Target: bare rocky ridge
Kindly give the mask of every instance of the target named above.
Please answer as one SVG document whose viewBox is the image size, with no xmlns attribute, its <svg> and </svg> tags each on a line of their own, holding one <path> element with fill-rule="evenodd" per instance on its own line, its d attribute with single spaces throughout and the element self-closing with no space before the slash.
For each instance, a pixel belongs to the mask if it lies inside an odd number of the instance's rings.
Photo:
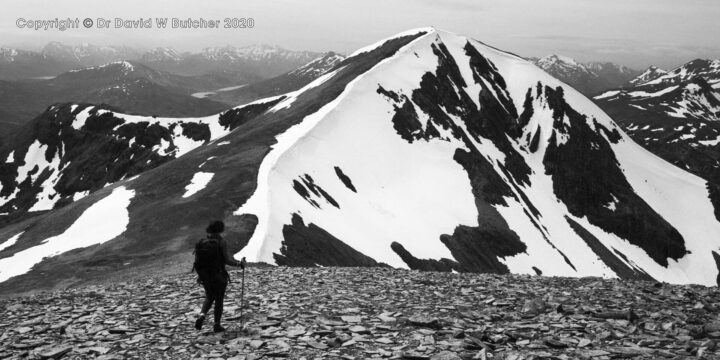
<svg viewBox="0 0 720 360">
<path fill-rule="evenodd" d="M 241 328 L 240 287 L 241 273 L 233 270 L 225 314 L 226 334 L 211 334 L 211 319 L 200 333 L 192 328 L 203 294 L 193 275 L 179 270 L 174 274 L 139 277 L 134 280 L 113 281 L 71 289 L 0 300 L 0 358 L 96 358 L 100 359 L 161 358 L 185 359 L 202 358 L 258 359 L 262 358 L 327 359 L 387 358 L 392 359 L 507 359 L 718 358 L 720 292 L 715 287 L 677 286 L 650 282 L 476 274 L 460 274 L 369 268 L 309 268 L 265 267 L 246 270 L 245 328 Z"/>
</svg>

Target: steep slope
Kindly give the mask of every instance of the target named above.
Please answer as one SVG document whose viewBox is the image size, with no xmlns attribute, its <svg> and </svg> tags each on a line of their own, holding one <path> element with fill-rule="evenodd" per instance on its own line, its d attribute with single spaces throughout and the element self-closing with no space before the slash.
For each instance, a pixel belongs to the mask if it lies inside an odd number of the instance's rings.
<svg viewBox="0 0 720 360">
<path fill-rule="evenodd" d="M 323 74 L 331 70 L 344 59 L 344 56 L 332 52 L 330 52 L 296 69 L 276 77 L 249 84 L 233 89 L 225 89 L 213 92 L 204 93 L 202 97 L 232 105 L 240 104 L 259 99 L 278 95 L 297 90 L 309 83 Z"/>
<path fill-rule="evenodd" d="M 720 184 L 720 90 L 718 86 L 720 79 L 720 61 L 694 60 L 669 72 L 657 71 L 648 71 L 631 82 L 634 86 L 608 91 L 594 97 L 595 101 L 622 126 L 633 139 L 654 153 L 674 164 L 698 175 L 716 184 Z"/>
<path fill-rule="evenodd" d="M 593 102 L 523 59 L 461 36 L 429 28 L 409 31 L 354 52 L 333 69 L 297 91 L 223 113 L 235 126 L 234 130 L 162 165 L 98 190 L 69 205 L 38 216 L 15 221 L 0 229 L 0 239 L 12 239 L 11 245 L 0 252 L 0 266 L 48 256 L 35 267 L 0 284 L 2 291 L 52 284 L 60 277 L 74 282 L 128 266 L 156 262 L 158 257 L 189 250 L 209 219 L 226 219 L 231 249 L 249 260 L 282 265 L 317 265 L 390 266 L 456 271 L 654 279 L 676 283 L 716 284 L 720 226 L 716 215 L 717 192 L 708 190 L 707 182 L 667 163 L 636 144 Z M 113 233 L 95 237 L 97 244 L 89 247 L 63 245 L 67 252 L 54 252 L 42 242 L 86 229 L 80 219 L 102 217 L 102 200 L 115 196 L 123 200 L 108 212 L 127 213 L 128 221 L 123 234 L 107 240 Z M 118 114 L 94 123 L 115 129 Z"/>
<path fill-rule="evenodd" d="M 619 65 L 608 62 L 599 62 L 581 63 L 571 58 L 559 55 L 549 55 L 539 59 L 532 59 L 537 65 L 550 74 L 560 80 L 572 86 L 585 95 L 594 95 L 601 91 L 617 87 L 624 84 L 640 73 L 635 70 Z"/>
<path fill-rule="evenodd" d="M 252 213 L 258 215 L 258 229 L 241 254 L 260 261 L 282 263 L 282 254 L 293 246 L 282 234 L 294 213 L 372 258 L 393 266 L 404 266 L 403 261 L 386 248 L 395 240 L 416 258 L 454 258 L 457 270 L 533 272 L 533 265 L 547 274 L 650 276 L 670 281 L 699 281 L 703 274 L 682 271 L 688 261 L 717 274 L 711 252 L 718 244 L 709 244 L 686 223 L 695 221 L 676 209 L 696 207 L 679 196 L 671 208 L 661 199 L 677 191 L 666 188 L 677 179 L 707 212 L 700 232 L 719 230 L 704 182 L 674 169 L 632 143 L 606 115 L 585 98 L 521 60 L 460 36 L 433 32 L 422 37 L 398 55 L 362 77 L 344 95 L 341 102 L 328 104 L 320 113 L 280 136 L 279 142 L 260 167 L 258 191 L 236 214 Z M 357 194 L 339 181 L 335 166 L 351 180 Z M 700 281 L 715 283 L 715 276 Z M 610 270 L 611 261 L 622 265 Z M 703 260 L 693 260 L 701 251 Z"/>
</svg>

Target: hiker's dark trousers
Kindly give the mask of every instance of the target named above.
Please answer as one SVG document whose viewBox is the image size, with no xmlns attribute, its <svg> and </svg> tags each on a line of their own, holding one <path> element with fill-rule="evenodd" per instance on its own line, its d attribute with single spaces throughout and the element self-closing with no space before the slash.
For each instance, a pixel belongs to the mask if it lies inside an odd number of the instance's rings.
<svg viewBox="0 0 720 360">
<path fill-rule="evenodd" d="M 227 287 L 228 281 L 222 272 L 205 276 L 201 279 L 205 292 L 205 300 L 201 310 L 203 314 L 207 313 L 212 305 L 215 304 L 214 309 L 214 318 L 215 324 L 220 324 L 223 311 L 223 307 L 225 292 Z"/>
</svg>

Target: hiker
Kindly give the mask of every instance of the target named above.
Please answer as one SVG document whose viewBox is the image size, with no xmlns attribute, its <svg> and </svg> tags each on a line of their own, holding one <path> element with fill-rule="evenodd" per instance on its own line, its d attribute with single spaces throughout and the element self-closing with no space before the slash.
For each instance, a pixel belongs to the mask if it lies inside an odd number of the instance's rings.
<svg viewBox="0 0 720 360">
<path fill-rule="evenodd" d="M 224 297 L 229 279 L 229 275 L 225 268 L 225 265 L 238 266 L 244 269 L 246 264 L 245 259 L 238 261 L 229 256 L 227 250 L 227 244 L 221 235 L 224 230 L 224 223 L 221 221 L 214 221 L 206 228 L 207 236 L 198 242 L 195 249 L 195 260 L 193 268 L 198 274 L 198 282 L 202 284 L 205 292 L 205 298 L 200 314 L 195 323 L 195 327 L 198 331 L 202 328 L 206 315 L 210 308 L 214 302 L 214 332 L 221 332 L 226 330 L 221 325 Z"/>
</svg>

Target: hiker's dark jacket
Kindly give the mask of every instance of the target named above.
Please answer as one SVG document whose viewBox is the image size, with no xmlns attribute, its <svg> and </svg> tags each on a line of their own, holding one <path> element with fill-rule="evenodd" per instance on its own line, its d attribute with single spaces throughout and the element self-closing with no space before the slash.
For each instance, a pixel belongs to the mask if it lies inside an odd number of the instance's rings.
<svg viewBox="0 0 720 360">
<path fill-rule="evenodd" d="M 225 265 L 236 266 L 242 266 L 241 262 L 236 260 L 228 253 L 226 240 L 222 236 L 218 234 L 207 234 L 207 239 L 217 239 L 219 244 L 222 256 L 222 263 L 216 265 L 211 269 L 197 269 L 200 280 L 204 282 L 206 278 L 207 279 L 214 278 L 216 274 L 221 273 L 225 279 L 225 280 L 229 279 L 229 275 L 226 269 L 225 270 Z"/>
<path fill-rule="evenodd" d="M 223 266 L 222 264 L 223 270 L 225 265 L 236 266 L 241 266 L 241 262 L 236 260 L 228 253 L 226 240 L 219 234 L 208 234 L 207 237 L 210 238 L 218 239 L 223 257 Z"/>
</svg>

